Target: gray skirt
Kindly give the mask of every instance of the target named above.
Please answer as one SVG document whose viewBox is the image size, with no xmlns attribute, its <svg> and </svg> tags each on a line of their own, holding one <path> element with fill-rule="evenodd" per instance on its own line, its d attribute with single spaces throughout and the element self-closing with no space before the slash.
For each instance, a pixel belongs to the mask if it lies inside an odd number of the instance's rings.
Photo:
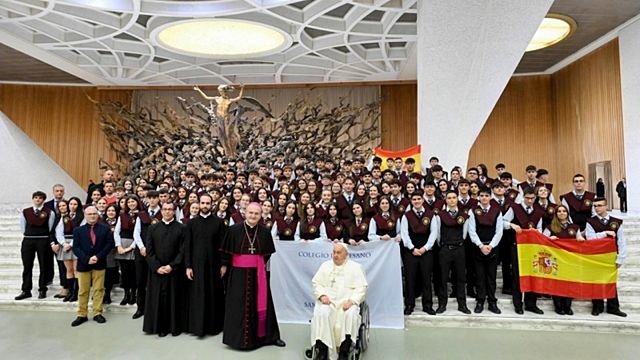
<svg viewBox="0 0 640 360">
<path fill-rule="evenodd" d="M 77 258 L 73 252 L 73 251 L 72 247 L 69 251 L 64 251 L 63 249 L 63 245 L 60 245 L 60 249 L 56 255 L 56 259 L 60 261 L 69 260 L 77 260 Z M 72 239 L 65 239 L 66 244 L 67 243 Z"/>
<path fill-rule="evenodd" d="M 107 256 L 106 260 L 107 264 L 107 268 L 113 268 L 117 267 L 115 256 L 117 253 L 117 249 L 115 248 L 113 248 L 109 253 Z"/>
<path fill-rule="evenodd" d="M 117 253 L 117 248 L 116 250 L 116 254 L 114 255 L 114 259 L 117 260 L 134 260 L 135 258 L 135 251 L 133 250 L 128 252 L 124 254 L 121 254 Z M 124 248 L 129 248 L 134 243 L 134 239 L 122 238 L 121 241 L 121 246 Z"/>
</svg>

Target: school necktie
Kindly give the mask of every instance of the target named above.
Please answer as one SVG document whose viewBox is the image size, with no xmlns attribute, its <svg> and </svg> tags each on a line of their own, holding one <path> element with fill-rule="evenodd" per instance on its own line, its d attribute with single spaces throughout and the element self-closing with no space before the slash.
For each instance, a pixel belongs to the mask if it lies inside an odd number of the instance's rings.
<svg viewBox="0 0 640 360">
<path fill-rule="evenodd" d="M 531 207 L 527 207 L 526 211 L 528 213 L 526 214 L 531 214 L 532 212 L 532 208 Z"/>
<path fill-rule="evenodd" d="M 420 219 L 423 215 L 423 211 L 418 211 L 417 214 Z"/>
<path fill-rule="evenodd" d="M 504 200 L 499 200 L 498 202 L 500 206 L 503 206 Z"/>
<path fill-rule="evenodd" d="M 484 214 L 487 214 L 489 209 L 488 208 L 484 208 L 483 211 Z"/>
<path fill-rule="evenodd" d="M 92 246 L 95 246 L 96 242 L 96 235 L 94 231 L 94 226 L 96 225 L 91 225 L 90 230 L 90 237 Z"/>
<path fill-rule="evenodd" d="M 609 221 L 605 218 L 601 218 L 601 220 L 600 220 L 602 224 L 606 226 L 608 222 Z"/>
<path fill-rule="evenodd" d="M 41 211 L 40 209 L 35 209 L 34 212 L 35 215 L 38 216 L 40 215 Z"/>
<path fill-rule="evenodd" d="M 451 210 L 450 212 L 449 210 L 449 214 L 452 216 L 450 217 L 455 217 L 457 213 L 457 211 Z"/>
</svg>

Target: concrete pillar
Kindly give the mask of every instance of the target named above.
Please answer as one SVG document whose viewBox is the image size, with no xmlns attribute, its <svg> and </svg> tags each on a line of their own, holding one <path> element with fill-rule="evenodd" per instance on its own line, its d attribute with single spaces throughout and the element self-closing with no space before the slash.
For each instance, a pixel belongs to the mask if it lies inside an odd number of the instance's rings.
<svg viewBox="0 0 640 360">
<path fill-rule="evenodd" d="M 619 36 L 623 113 L 626 176 L 628 189 L 628 207 L 630 211 L 640 211 L 640 95 L 640 19 L 620 31 Z M 618 203 L 616 198 L 615 204 L 617 208 Z M 615 179 L 616 183 L 620 179 Z"/>
<path fill-rule="evenodd" d="M 446 170 L 456 165 L 466 166 L 469 151 L 507 84 L 536 30 L 552 4 L 553 0 L 450 0 L 446 1 L 427 0 L 418 2 L 417 56 L 418 100 L 418 141 L 422 146 L 422 154 L 425 164 L 430 156 L 438 156 Z"/>
</svg>

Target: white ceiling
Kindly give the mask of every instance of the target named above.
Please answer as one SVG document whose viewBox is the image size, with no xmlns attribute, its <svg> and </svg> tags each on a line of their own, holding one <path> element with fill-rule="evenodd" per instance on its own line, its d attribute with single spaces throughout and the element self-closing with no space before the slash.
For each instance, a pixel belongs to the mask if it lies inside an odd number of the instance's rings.
<svg viewBox="0 0 640 360">
<path fill-rule="evenodd" d="M 0 0 L 0 41 L 29 55 L 53 65 L 96 85 L 175 85 L 233 83 L 304 83 L 386 80 L 415 78 L 415 53 L 413 49 L 416 40 L 417 0 L 211 0 L 207 1 L 143 0 Z M 219 17 L 249 20 L 274 26 L 290 34 L 294 42 L 292 46 L 278 54 L 257 58 L 226 60 L 199 58 L 171 52 L 155 45 L 149 36 L 154 29 L 169 22 L 201 17 Z"/>
</svg>

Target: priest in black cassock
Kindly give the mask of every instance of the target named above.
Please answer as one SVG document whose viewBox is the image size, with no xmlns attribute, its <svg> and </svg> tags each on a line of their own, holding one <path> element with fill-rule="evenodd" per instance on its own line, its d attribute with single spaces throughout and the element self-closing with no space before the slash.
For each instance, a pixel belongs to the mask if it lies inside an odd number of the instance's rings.
<svg viewBox="0 0 640 360">
<path fill-rule="evenodd" d="M 184 293 L 186 279 L 182 268 L 183 256 L 184 229 L 182 224 L 175 220 L 175 206 L 172 202 L 161 204 L 162 221 L 150 226 L 147 236 L 146 259 L 149 266 L 149 272 L 144 315 L 143 332 L 150 334 L 158 334 L 161 338 L 170 333 L 175 336 L 179 335 L 186 328 L 186 300 Z"/>
<path fill-rule="evenodd" d="M 266 274 L 266 262 L 275 249 L 270 231 L 263 225 L 259 224 L 262 212 L 260 204 L 252 203 L 245 210 L 245 221 L 234 225 L 229 228 L 221 246 L 223 253 L 223 265 L 220 273 L 224 275 L 229 268 L 223 338 L 223 343 L 235 349 L 244 350 L 255 349 L 265 345 L 272 345 L 284 347 L 285 343 L 281 340 L 277 320 Z"/>
<path fill-rule="evenodd" d="M 186 275 L 189 280 L 188 332 L 200 337 L 219 334 L 223 328 L 225 299 L 221 271 L 220 244 L 225 234 L 225 228 L 224 221 L 211 212 L 212 198 L 208 193 L 203 193 L 199 198 L 200 211 L 198 215 L 189 221 L 185 229 L 185 259 Z"/>
</svg>

